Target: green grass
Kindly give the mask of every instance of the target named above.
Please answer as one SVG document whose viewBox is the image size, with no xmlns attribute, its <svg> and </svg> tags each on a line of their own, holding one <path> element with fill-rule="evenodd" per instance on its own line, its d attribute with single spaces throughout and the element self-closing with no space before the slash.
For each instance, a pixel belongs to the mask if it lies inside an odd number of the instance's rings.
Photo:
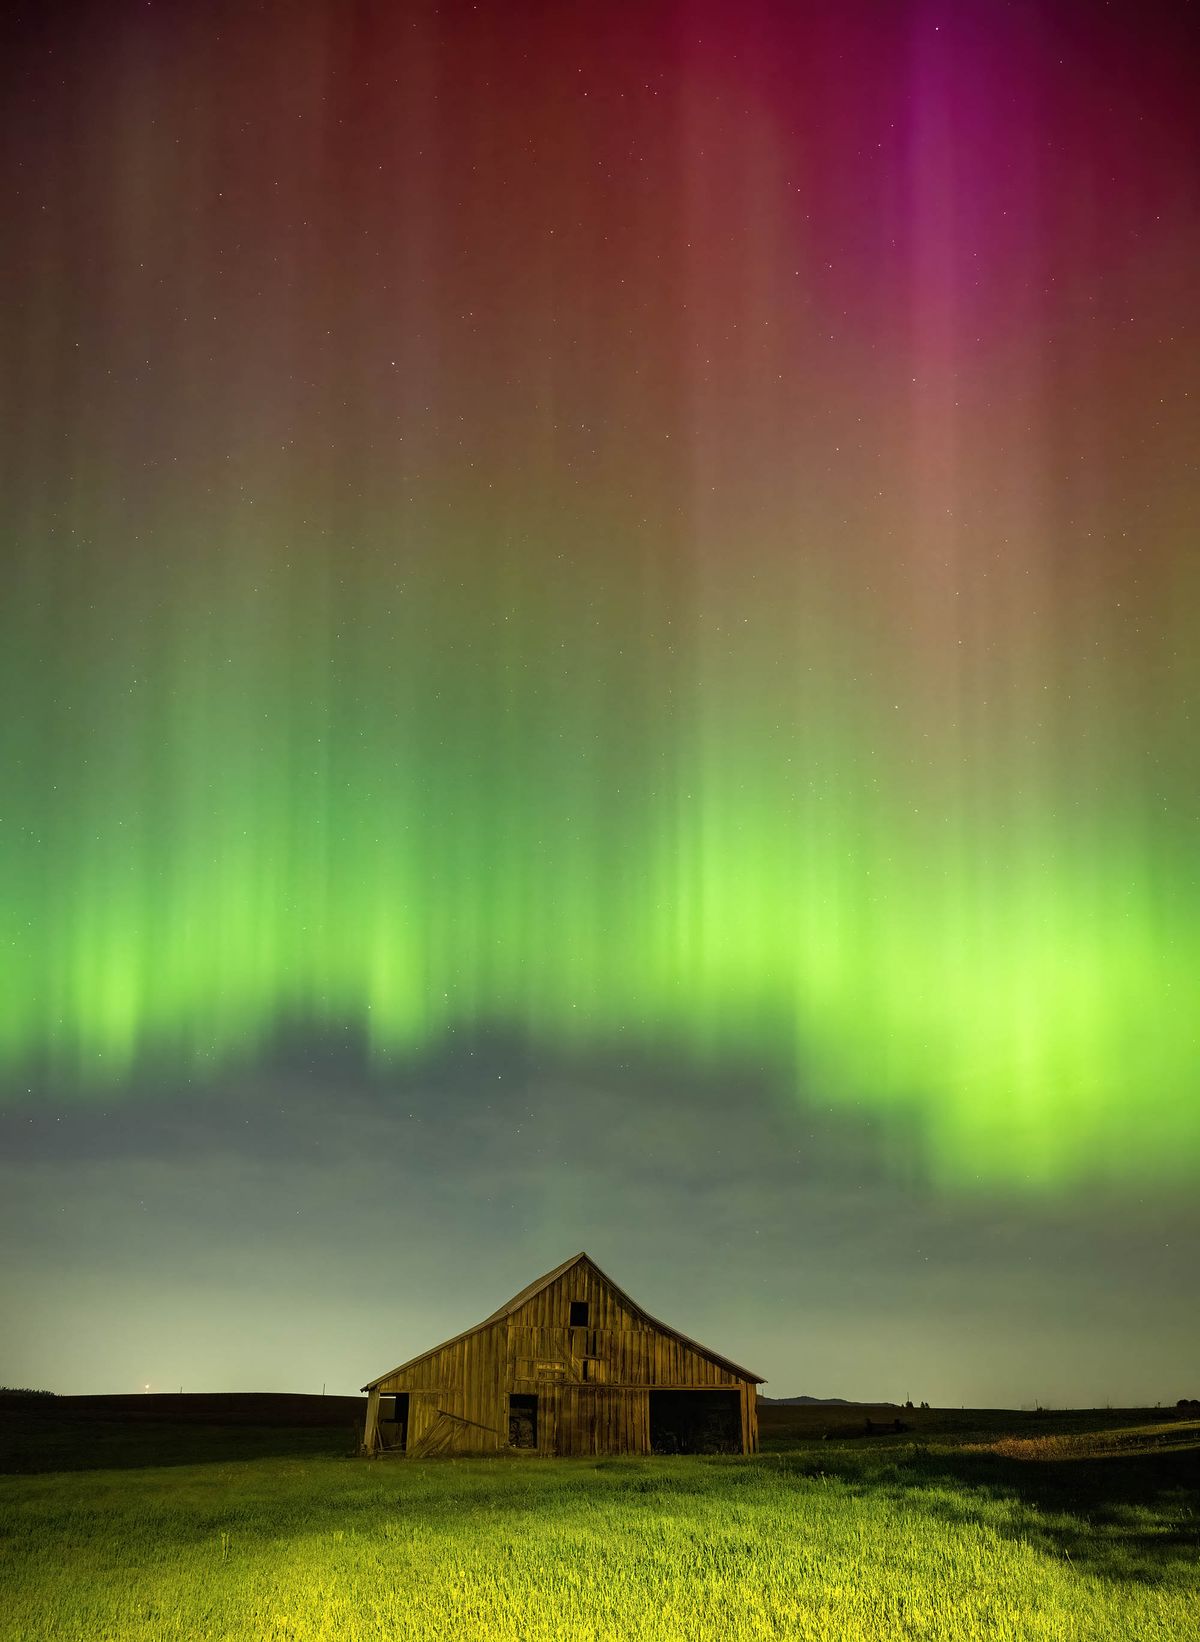
<svg viewBox="0 0 1200 1642">
<path fill-rule="evenodd" d="M 818 1420 L 808 1415 L 770 1416 L 769 1451 L 753 1459 L 359 1461 L 339 1453 L 340 1431 L 300 1433 L 310 1451 L 207 1463 L 0 1477 L 0 1638 L 36 1642 L 107 1639 L 117 1642 L 210 1642 L 481 1638 L 512 1642 L 798 1639 L 918 1638 L 1178 1642 L 1200 1637 L 1198 1425 L 1144 1415 L 1068 1416 L 1035 1426 L 1030 1417 L 928 1417 L 917 1430 L 881 1439 L 856 1437 L 849 1424 L 822 1442 Z M 164 1459 L 175 1457 L 169 1429 L 158 1433 Z"/>
</svg>

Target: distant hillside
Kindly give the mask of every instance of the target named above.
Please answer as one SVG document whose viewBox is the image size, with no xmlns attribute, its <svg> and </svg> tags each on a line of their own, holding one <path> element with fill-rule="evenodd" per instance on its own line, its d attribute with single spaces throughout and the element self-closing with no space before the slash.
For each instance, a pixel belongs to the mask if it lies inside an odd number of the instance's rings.
<svg viewBox="0 0 1200 1642">
<path fill-rule="evenodd" d="M 356 1452 L 366 1406 L 365 1397 L 259 1393 L 118 1394 L 83 1396 L 36 1396 L 0 1393 L 0 1474 L 199 1464 L 265 1457 L 302 1457 L 318 1454 L 347 1455 Z"/>
<path fill-rule="evenodd" d="M 176 1393 L 34 1396 L 18 1393 L 0 1394 L 0 1410 L 32 1419 L 143 1422 L 296 1429 L 343 1426 L 364 1416 L 367 1398 L 280 1393 Z"/>
<path fill-rule="evenodd" d="M 780 1398 L 775 1398 L 759 1395 L 758 1403 L 779 1406 L 793 1406 L 808 1405 L 857 1407 L 861 1406 L 883 1407 L 896 1405 L 885 1403 L 862 1404 L 851 1400 L 836 1397 L 828 1398 L 820 1398 L 804 1395 Z"/>
</svg>

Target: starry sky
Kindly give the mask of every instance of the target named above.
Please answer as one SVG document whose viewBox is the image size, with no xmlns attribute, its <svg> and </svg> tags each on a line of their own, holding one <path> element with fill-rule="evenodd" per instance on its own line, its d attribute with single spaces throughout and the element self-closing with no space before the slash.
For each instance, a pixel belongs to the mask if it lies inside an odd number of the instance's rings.
<svg viewBox="0 0 1200 1642">
<path fill-rule="evenodd" d="M 0 1381 L 59 1389 L 347 1389 L 471 1322 L 581 1247 L 653 1312 L 770 1378 L 767 1391 L 983 1404 L 1175 1401 L 1200 1348 L 1187 1294 L 1200 1230 L 1200 553 L 1200 120 L 1190 8 L 1023 0 L 849 0 L 835 7 L 770 1 L 148 4 L 18 6 L 0 53 L 0 1222 L 7 1244 Z"/>
</svg>

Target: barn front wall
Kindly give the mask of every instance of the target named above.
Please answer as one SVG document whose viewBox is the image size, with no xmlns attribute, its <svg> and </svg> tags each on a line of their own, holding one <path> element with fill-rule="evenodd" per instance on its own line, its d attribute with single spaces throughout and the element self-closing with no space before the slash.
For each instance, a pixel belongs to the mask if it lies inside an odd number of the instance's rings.
<svg viewBox="0 0 1200 1642">
<path fill-rule="evenodd" d="M 678 1432 L 701 1431 L 710 1444 L 725 1442 L 746 1454 L 757 1449 L 756 1386 L 724 1363 L 650 1321 L 632 1307 L 590 1263 L 581 1262 L 517 1306 L 407 1365 L 373 1386 L 383 1446 L 403 1447 L 408 1454 L 483 1453 L 527 1446 L 544 1455 L 643 1454 L 684 1444 Z M 699 1393 L 694 1403 L 671 1404 L 663 1393 Z M 388 1400 L 400 1394 L 403 1419 L 388 1419 Z"/>
</svg>

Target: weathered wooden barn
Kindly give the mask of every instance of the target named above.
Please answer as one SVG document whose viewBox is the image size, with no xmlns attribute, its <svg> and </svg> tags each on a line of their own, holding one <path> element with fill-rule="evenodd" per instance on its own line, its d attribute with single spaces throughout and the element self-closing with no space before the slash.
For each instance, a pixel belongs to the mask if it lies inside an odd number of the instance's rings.
<svg viewBox="0 0 1200 1642">
<path fill-rule="evenodd" d="M 602 1272 L 586 1254 L 581 1252 L 528 1286 L 481 1323 L 370 1382 L 363 1448 L 369 1454 L 400 1450 L 412 1456 L 522 1449 L 548 1455 L 672 1452 L 754 1452 L 757 1448 L 757 1376 L 650 1316 Z"/>
</svg>

